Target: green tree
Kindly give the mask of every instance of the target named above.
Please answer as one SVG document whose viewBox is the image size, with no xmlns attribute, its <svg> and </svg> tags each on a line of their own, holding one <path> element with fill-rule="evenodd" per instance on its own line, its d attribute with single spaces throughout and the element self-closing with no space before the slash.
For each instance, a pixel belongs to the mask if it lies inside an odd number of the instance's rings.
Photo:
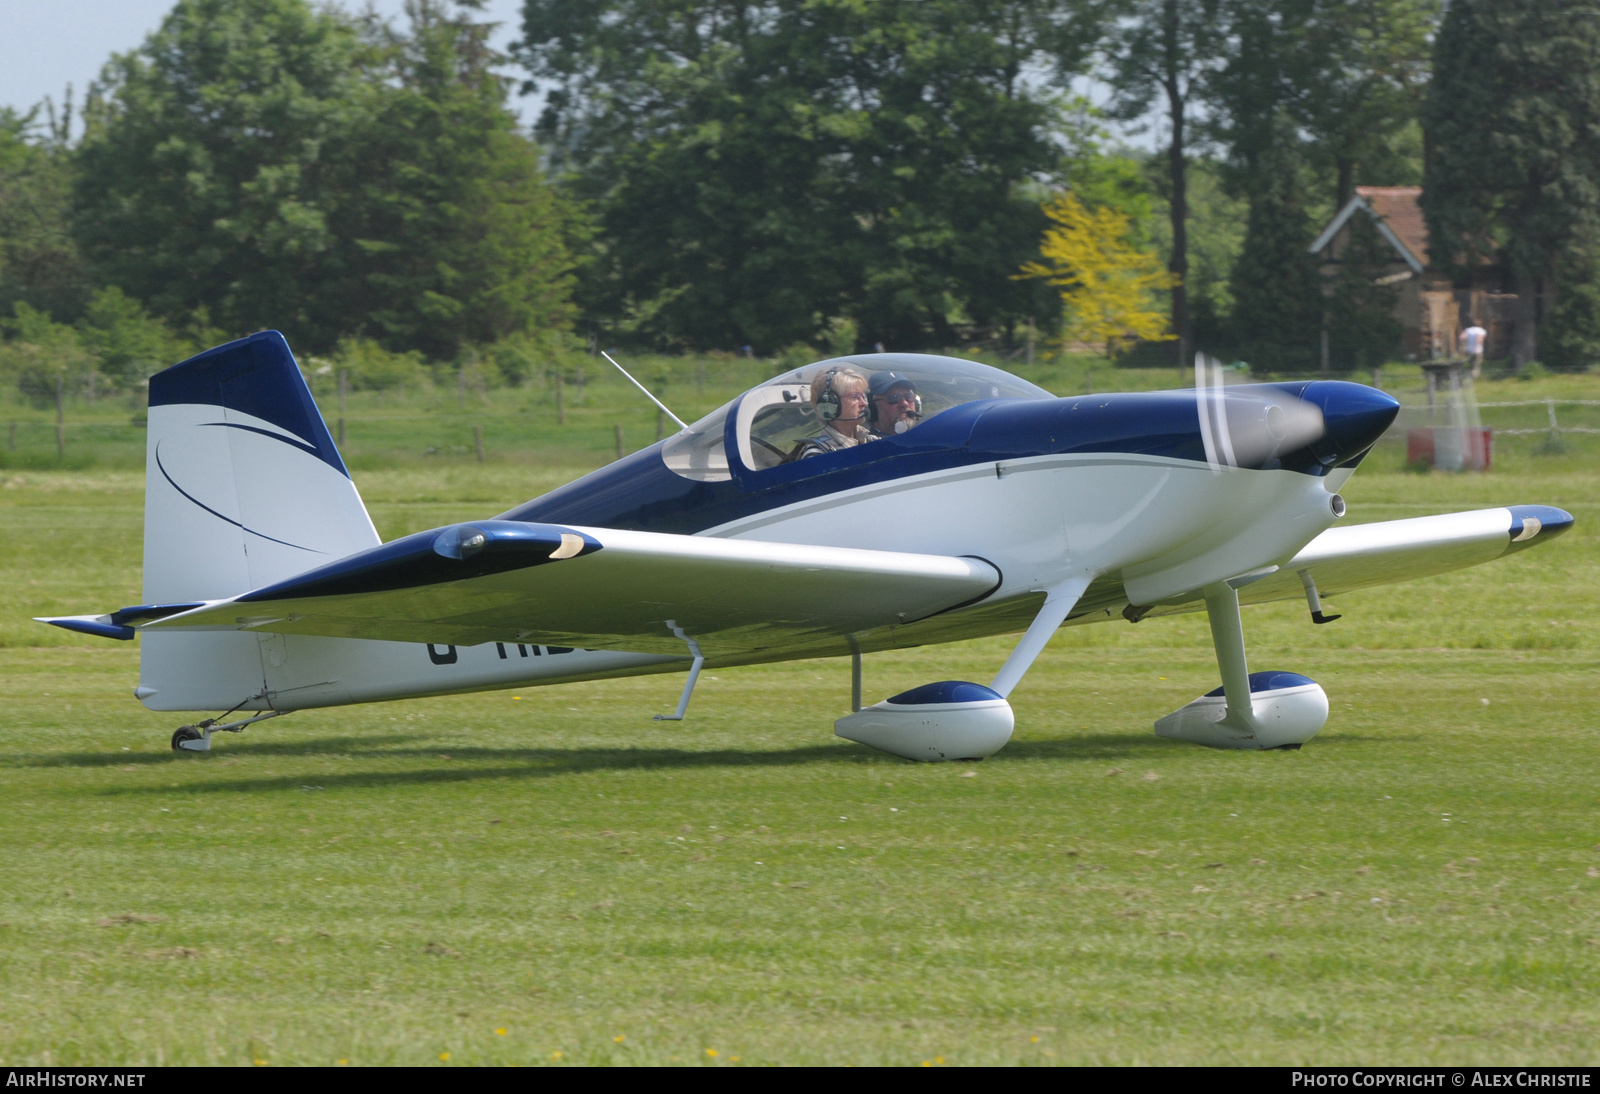
<svg viewBox="0 0 1600 1094">
<path fill-rule="evenodd" d="M 346 382 L 352 390 L 382 391 L 405 388 L 420 381 L 424 374 L 423 364 L 417 352 L 391 353 L 371 339 L 347 338 L 339 342 L 332 364 L 335 370 L 344 374 Z"/>
<path fill-rule="evenodd" d="M 330 343 L 347 320 L 343 303 L 332 290 L 341 275 L 336 226 L 328 218 L 340 154 L 359 127 L 363 67 L 369 58 L 352 21 L 330 9 L 314 10 L 303 0 L 181 0 L 137 51 L 113 57 L 102 74 L 103 108 L 81 144 L 76 194 L 78 236 L 99 277 L 139 297 L 159 314 L 179 323 L 201 307 L 232 335 L 275 325 L 316 346 Z"/>
<path fill-rule="evenodd" d="M 570 322 L 571 261 L 566 239 L 576 217 L 542 180 L 535 145 L 516 130 L 505 81 L 493 75 L 486 27 L 473 21 L 474 2 L 452 15 L 434 0 L 412 0 L 404 31 L 370 15 L 359 21 L 303 0 L 181 0 L 138 51 L 114 58 L 105 70 L 103 94 L 78 155 L 76 231 L 97 273 L 175 325 L 217 326 L 231 335 L 277 326 L 310 351 L 327 352 L 343 337 L 375 337 L 389 350 L 453 357 L 464 344 Z"/>
<path fill-rule="evenodd" d="M 1348 221 L 1350 235 L 1328 293 L 1326 308 L 1330 363 L 1341 369 L 1365 369 L 1381 364 L 1399 351 L 1402 328 L 1394 313 L 1401 293 L 1396 285 L 1380 283 L 1395 258 L 1393 248 L 1384 240 L 1369 217 L 1358 212 Z"/>
<path fill-rule="evenodd" d="M 335 201 L 337 233 L 351 242 L 349 302 L 366 320 L 368 331 L 394 350 L 412 347 L 438 358 L 452 358 L 468 343 L 487 343 L 513 332 L 563 328 L 571 324 L 572 259 L 567 237 L 582 232 L 581 217 L 544 181 L 536 145 L 516 130 L 516 119 L 507 106 L 508 82 L 491 70 L 502 58 L 487 46 L 489 26 L 470 19 L 471 4 L 453 17 L 435 0 L 408 0 L 409 32 L 385 32 L 382 73 L 389 77 L 367 85 L 364 131 L 353 136 L 346 162 L 353 178 Z"/>
<path fill-rule="evenodd" d="M 1322 301 L 1315 255 L 1308 253 L 1313 234 L 1292 142 L 1285 140 L 1269 146 L 1259 159 L 1252 186 L 1244 240 L 1232 273 L 1233 314 L 1232 327 L 1242 352 L 1255 364 L 1277 369 L 1306 369 L 1312 366 L 1322 324 Z"/>
<path fill-rule="evenodd" d="M 1213 158 L 1196 156 L 1187 170 L 1188 238 L 1188 275 L 1185 283 L 1194 348 L 1221 357 L 1238 356 L 1229 320 L 1234 304 L 1230 286 L 1233 269 L 1242 248 L 1248 205 L 1243 198 L 1234 196 L 1226 184 L 1224 167 Z M 1158 196 L 1153 221 L 1152 241 L 1160 253 L 1170 253 L 1170 216 L 1164 199 Z M 1152 173 L 1164 171 L 1165 161 L 1153 157 L 1148 166 Z"/>
<path fill-rule="evenodd" d="M 0 107 L 0 312 L 9 312 L 19 300 L 39 309 L 68 317 L 76 315 L 86 297 L 81 259 L 71 236 L 71 161 L 67 144 L 66 121 L 71 115 L 70 92 L 63 117 L 39 133 L 39 107 L 24 114 L 7 107 Z"/>
<path fill-rule="evenodd" d="M 1167 136 L 1162 193 L 1168 211 L 1168 269 L 1171 274 L 1170 307 L 1177 368 L 1185 369 L 1195 344 L 1189 312 L 1189 180 L 1191 112 L 1228 44 L 1219 20 L 1221 0 L 1127 0 L 1122 19 L 1108 41 L 1108 56 L 1115 108 L 1125 117 L 1141 116 L 1159 101 Z"/>
<path fill-rule="evenodd" d="M 12 319 L 0 321 L 8 339 L 0 343 L 0 367 L 10 374 L 24 399 L 39 407 L 54 407 L 56 414 L 56 434 L 58 457 L 65 456 L 64 409 L 67 399 L 85 387 L 93 378 L 93 359 L 72 327 L 54 322 L 48 314 L 34 309 L 24 302 L 16 302 Z"/>
<path fill-rule="evenodd" d="M 1305 368 L 1319 339 L 1325 303 L 1317 293 L 1314 260 L 1305 252 L 1312 238 L 1311 217 L 1324 221 L 1350 197 L 1362 171 L 1379 172 L 1373 181 L 1389 185 L 1414 179 L 1420 166 L 1406 163 L 1407 148 L 1416 151 L 1416 108 L 1428 69 L 1428 46 L 1439 5 L 1430 0 L 1222 0 L 1218 31 L 1228 42 L 1227 59 L 1207 74 L 1204 90 L 1209 111 L 1206 133 L 1224 150 L 1228 188 L 1251 203 L 1245 241 L 1231 276 L 1235 300 L 1225 344 L 1278 367 Z M 1340 308 L 1357 307 L 1359 294 L 1354 286 L 1343 286 Z M 1317 186 L 1318 175 L 1332 167 L 1330 186 Z"/>
<path fill-rule="evenodd" d="M 1540 295 L 1554 295 L 1543 334 L 1562 366 L 1588 365 L 1600 355 L 1600 307 L 1594 299 L 1595 254 L 1600 235 L 1600 65 L 1600 24 L 1592 5 L 1563 0 L 1453 0 L 1436 39 L 1432 82 L 1423 112 L 1429 142 L 1423 198 L 1433 260 L 1466 277 L 1486 263 L 1505 263 L 1521 305 L 1513 336 L 1512 361 L 1521 365 L 1542 355 L 1536 330 Z"/>
<path fill-rule="evenodd" d="M 708 346 L 753 344 L 764 350 L 821 337 L 836 316 L 856 320 L 861 340 L 905 347 L 953 342 L 959 326 L 1005 330 L 1039 305 L 1040 287 L 1009 278 L 1035 247 L 1045 225 L 1021 184 L 1052 171 L 1059 155 L 1049 139 L 1055 110 L 1047 90 L 1026 77 L 1051 56 L 1073 72 L 1095 27 L 1083 0 L 929 0 L 923 3 L 861 3 L 849 0 L 597 0 L 527 0 L 522 55 L 534 77 L 553 84 L 540 128 L 577 191 L 596 204 L 603 243 L 583 294 L 592 309 L 658 342 Z"/>
<path fill-rule="evenodd" d="M 1420 182 L 1420 144 L 1417 118 L 1428 84 L 1433 38 L 1440 16 L 1442 0 L 1316 0 L 1285 69 L 1291 91 L 1288 107 L 1305 130 L 1313 162 L 1331 166 L 1335 177 L 1333 205 L 1341 209 L 1353 194 L 1361 173 L 1365 182 L 1378 185 L 1402 185 Z"/>
<path fill-rule="evenodd" d="M 172 333 L 165 323 L 151 316 L 138 301 L 128 296 L 114 285 L 95 291 L 76 326 L 81 343 L 92 358 L 96 372 L 117 388 L 132 388 L 154 373 L 183 359 L 190 354 L 191 347 Z"/>
</svg>

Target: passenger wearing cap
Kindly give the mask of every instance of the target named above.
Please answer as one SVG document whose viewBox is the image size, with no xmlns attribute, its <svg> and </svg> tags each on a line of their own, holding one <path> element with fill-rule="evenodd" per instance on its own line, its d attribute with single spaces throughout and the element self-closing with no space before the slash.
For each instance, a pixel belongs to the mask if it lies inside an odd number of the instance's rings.
<svg viewBox="0 0 1600 1094">
<path fill-rule="evenodd" d="M 795 460 L 849 448 L 878 438 L 865 424 L 868 405 L 867 378 L 861 373 L 844 365 L 823 371 L 811 383 L 811 407 L 824 426 L 820 432 L 802 441 L 789 458 Z"/>
<path fill-rule="evenodd" d="M 868 388 L 870 401 L 868 409 L 868 428 L 879 438 L 906 432 L 918 423 L 922 414 L 922 401 L 914 383 L 903 374 L 892 371 L 879 371 L 872 376 Z"/>
</svg>

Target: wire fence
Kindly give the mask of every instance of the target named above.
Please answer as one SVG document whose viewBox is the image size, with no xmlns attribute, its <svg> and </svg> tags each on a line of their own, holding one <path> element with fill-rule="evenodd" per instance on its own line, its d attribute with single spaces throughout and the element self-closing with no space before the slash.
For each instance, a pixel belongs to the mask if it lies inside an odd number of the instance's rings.
<svg viewBox="0 0 1600 1094">
<path fill-rule="evenodd" d="M 501 406 L 417 411 L 410 407 L 368 408 L 329 421 L 330 430 L 344 451 L 348 426 L 351 448 L 382 460 L 395 453 L 432 457 L 523 458 L 556 449 L 577 460 L 593 457 L 573 455 L 580 450 L 605 459 L 617 458 L 676 431 L 656 408 L 600 405 L 587 409 L 583 421 L 569 420 L 571 408 L 558 396 L 554 408 Z M 13 420 L 0 415 L 0 468 L 76 458 L 129 466 L 142 462 L 146 431 L 142 415 L 115 420 L 57 422 L 19 416 Z M 1561 437 L 1600 435 L 1600 399 L 1544 398 L 1477 402 L 1474 406 L 1489 431 L 1501 437 L 1543 437 L 1546 451 L 1565 451 Z M 1424 391 L 1408 387 L 1389 391 L 1402 401 L 1401 414 L 1383 440 L 1403 444 L 1413 429 L 1452 424 L 1452 413 L 1446 401 L 1421 402 Z"/>
<path fill-rule="evenodd" d="M 1476 406 L 1479 411 L 1487 410 L 1538 407 L 1546 409 L 1547 425 L 1534 427 L 1490 426 L 1495 434 L 1510 436 L 1520 435 L 1577 434 L 1600 434 L 1600 428 L 1582 425 L 1561 425 L 1556 407 L 1600 407 L 1600 400 L 1544 398 L 1544 399 L 1477 402 Z M 1419 417 L 1432 414 L 1435 408 L 1425 404 L 1408 404 L 1402 404 L 1402 411 L 1409 417 Z"/>
</svg>

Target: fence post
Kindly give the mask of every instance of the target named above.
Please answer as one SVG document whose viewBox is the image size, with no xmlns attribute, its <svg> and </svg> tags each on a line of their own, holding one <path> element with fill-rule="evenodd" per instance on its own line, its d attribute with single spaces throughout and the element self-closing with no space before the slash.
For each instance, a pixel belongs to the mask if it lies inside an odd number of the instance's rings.
<svg viewBox="0 0 1600 1094">
<path fill-rule="evenodd" d="M 656 414 L 656 441 L 659 442 L 663 439 L 664 433 L 664 413 L 658 408 Z"/>
<path fill-rule="evenodd" d="M 348 386 L 348 370 L 341 368 L 337 374 L 338 407 L 339 415 L 337 421 L 337 443 L 340 448 L 344 448 L 346 441 L 346 428 L 345 424 L 346 404 L 346 398 Z"/>
<path fill-rule="evenodd" d="M 58 454 L 58 460 L 64 461 L 64 403 L 65 381 L 64 376 L 57 376 L 55 397 L 56 405 L 56 439 Z"/>
<path fill-rule="evenodd" d="M 9 429 L 9 438 L 8 443 L 9 449 L 13 451 L 16 449 L 17 429 L 17 423 L 11 422 Z"/>
<path fill-rule="evenodd" d="M 566 422 L 566 411 L 564 403 L 564 375 L 558 371 L 555 380 L 556 387 L 555 394 L 558 424 L 564 426 Z"/>
<path fill-rule="evenodd" d="M 622 425 L 619 423 L 614 425 L 614 430 L 616 450 L 616 459 L 621 460 L 625 455 L 623 429 Z"/>
<path fill-rule="evenodd" d="M 480 464 L 485 462 L 485 454 L 482 435 L 482 428 L 480 424 L 474 424 L 472 428 L 473 430 L 474 444 L 477 460 Z"/>
<path fill-rule="evenodd" d="M 1549 426 L 1552 436 L 1559 435 L 1559 430 L 1555 405 L 1555 400 L 1552 398 L 1547 398 L 1547 409 Z"/>
</svg>

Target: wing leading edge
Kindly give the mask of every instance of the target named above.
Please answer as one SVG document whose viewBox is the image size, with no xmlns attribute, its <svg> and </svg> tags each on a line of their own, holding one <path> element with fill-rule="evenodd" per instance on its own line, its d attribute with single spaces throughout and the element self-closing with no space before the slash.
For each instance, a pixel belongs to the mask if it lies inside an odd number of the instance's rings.
<svg viewBox="0 0 1600 1094">
<path fill-rule="evenodd" d="M 1478 565 L 1553 539 L 1572 528 L 1573 516 L 1560 508 L 1538 505 L 1513 506 L 1332 528 L 1321 534 L 1284 565 L 1267 577 L 1239 588 L 1240 601 L 1245 604 L 1302 598 L 1305 594 L 1300 572 L 1308 572 L 1323 598 L 1374 586 L 1404 582 Z M 1159 615 L 1199 610 L 1204 606 L 1198 601 L 1156 607 L 1150 614 Z"/>
<path fill-rule="evenodd" d="M 460 645 L 533 641 L 594 649 L 683 654 L 687 634 L 710 656 L 795 646 L 893 624 L 908 623 L 983 599 L 1000 585 L 999 569 L 983 559 L 836 548 L 506 521 L 482 521 L 416 534 L 264 588 L 144 624 L 151 630 L 238 630 Z"/>
</svg>

